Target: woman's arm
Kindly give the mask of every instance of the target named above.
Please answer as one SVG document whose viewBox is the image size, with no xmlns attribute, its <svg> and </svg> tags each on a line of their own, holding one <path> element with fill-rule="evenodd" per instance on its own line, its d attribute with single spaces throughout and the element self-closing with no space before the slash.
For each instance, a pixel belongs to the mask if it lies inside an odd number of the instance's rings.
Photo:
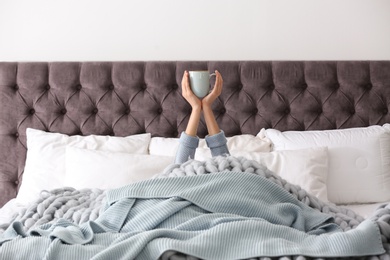
<svg viewBox="0 0 390 260">
<path fill-rule="evenodd" d="M 223 131 L 219 127 L 212 110 L 212 104 L 220 95 L 222 93 L 223 81 L 221 74 L 217 71 L 215 71 L 216 75 L 216 81 L 213 90 L 206 97 L 202 99 L 202 108 L 204 115 L 205 120 L 209 134 L 205 138 L 208 146 L 210 149 L 213 157 L 219 155 L 230 154 L 227 145 L 227 141 Z"/>
<path fill-rule="evenodd" d="M 194 95 L 190 87 L 189 79 L 189 75 L 187 71 L 185 71 L 182 80 L 182 95 L 191 106 L 192 110 L 185 132 L 182 133 L 180 137 L 180 144 L 178 150 L 176 154 L 175 163 L 181 163 L 185 162 L 189 159 L 193 159 L 195 155 L 196 148 L 198 147 L 199 139 L 197 136 L 197 131 L 200 119 L 202 108 L 202 103 L 200 99 Z"/>
<path fill-rule="evenodd" d="M 216 75 L 216 81 L 213 90 L 207 96 L 202 99 L 202 108 L 204 115 L 205 120 L 209 135 L 211 136 L 220 132 L 220 129 L 217 123 L 212 110 L 212 106 L 213 102 L 217 99 L 222 92 L 223 80 L 221 74 L 217 71 L 215 71 Z"/>
</svg>

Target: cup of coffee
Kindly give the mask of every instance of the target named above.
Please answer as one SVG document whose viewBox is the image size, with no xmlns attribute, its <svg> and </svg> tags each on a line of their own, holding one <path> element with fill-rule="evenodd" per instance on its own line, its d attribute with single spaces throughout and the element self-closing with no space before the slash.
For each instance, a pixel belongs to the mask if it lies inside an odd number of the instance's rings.
<svg viewBox="0 0 390 260">
<path fill-rule="evenodd" d="M 210 74 L 209 71 L 189 71 L 190 85 L 193 92 L 197 97 L 202 98 L 206 96 L 210 91 L 210 79 L 211 77 L 217 75 L 214 73 Z"/>
</svg>

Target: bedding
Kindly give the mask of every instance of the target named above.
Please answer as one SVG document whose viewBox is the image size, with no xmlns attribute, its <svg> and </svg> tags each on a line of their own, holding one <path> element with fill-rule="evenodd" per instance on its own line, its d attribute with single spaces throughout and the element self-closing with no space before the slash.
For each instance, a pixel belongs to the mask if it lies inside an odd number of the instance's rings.
<svg viewBox="0 0 390 260">
<path fill-rule="evenodd" d="M 260 163 L 277 175 L 281 176 L 284 179 L 295 185 L 298 185 L 311 194 L 324 201 L 328 201 L 327 194 L 328 157 L 328 151 L 327 147 L 316 147 L 305 149 L 291 150 L 275 151 L 267 153 L 261 152 L 248 152 L 244 150 L 234 152 L 232 155 L 254 160 Z"/>
<path fill-rule="evenodd" d="M 375 211 L 379 210 L 381 208 L 385 208 L 390 202 L 390 201 L 386 202 L 376 203 L 356 204 L 353 204 L 339 205 L 352 211 L 366 219 L 371 217 L 374 215 Z"/>
<path fill-rule="evenodd" d="M 328 172 L 328 156 L 326 147 L 317 147 L 313 148 L 288 151 L 277 151 L 271 152 L 272 144 L 268 138 L 259 133 L 258 136 L 248 135 L 233 136 L 227 138 L 227 144 L 230 154 L 237 157 L 241 156 L 250 159 L 255 160 L 265 165 L 268 169 L 281 176 L 285 179 L 294 184 L 299 185 L 307 191 L 316 196 L 322 200 L 327 201 L 327 189 L 326 184 Z M 172 138 L 152 137 L 150 144 L 149 151 L 151 155 L 164 155 L 175 156 L 179 143 L 179 138 Z M 202 161 L 211 158 L 211 153 L 204 139 L 200 139 L 198 148 L 196 149 L 195 160 Z"/>
<path fill-rule="evenodd" d="M 390 131 L 386 128 L 382 126 L 370 126 L 366 127 L 319 131 L 287 131 L 283 132 L 273 129 L 269 129 L 263 130 L 263 134 L 272 141 L 274 150 L 286 150 L 326 146 L 328 147 L 329 162 L 329 169 L 327 182 L 328 196 L 329 200 L 337 204 L 356 203 L 372 203 L 390 201 Z"/>
<path fill-rule="evenodd" d="M 260 138 L 256 136 L 247 134 L 243 134 L 230 137 L 227 137 L 227 145 L 230 153 L 234 154 L 241 151 L 254 152 L 270 152 L 272 149 L 272 144 L 270 140 L 265 137 Z M 152 137 L 150 143 L 149 150 L 149 154 L 154 155 L 175 156 L 179 145 L 179 138 Z M 199 142 L 198 148 L 196 149 L 195 158 L 197 160 L 204 160 L 212 157 L 210 150 L 207 146 L 205 139 L 201 138 Z"/>
<path fill-rule="evenodd" d="M 106 190 L 96 189 L 78 189 L 62 187 L 53 190 L 47 185 L 40 194 L 41 204 L 19 204 L 15 198 L 22 187 L 30 189 L 26 172 L 27 139 L 26 132 L 28 128 L 40 129 L 47 133 L 65 134 L 70 137 L 92 135 L 121 138 L 146 133 L 155 138 L 177 138 L 186 127 L 191 110 L 187 102 L 182 98 L 180 84 L 184 70 L 218 70 L 224 77 L 224 91 L 212 107 L 218 123 L 228 137 L 251 135 L 242 149 L 257 149 L 258 141 L 262 139 L 257 135 L 262 128 L 282 131 L 326 131 L 334 129 L 360 128 L 376 125 L 386 127 L 386 123 L 390 123 L 389 103 L 390 61 L 165 61 L 127 62 L 0 62 L 0 207 L 5 206 L 4 210 L 0 208 L 0 214 L 8 214 L 11 204 L 19 214 L 0 218 L 4 220 L 20 220 L 28 230 L 39 229 L 41 224 L 52 226 L 61 218 L 84 226 L 87 220 L 96 221 L 105 209 Z M 364 219 L 353 211 L 333 204 L 335 193 L 328 193 L 329 202 L 313 199 L 312 190 L 304 191 L 299 187 L 276 178 L 275 182 L 303 203 L 333 217 L 336 224 L 345 231 L 356 228 Z M 388 200 L 381 199 L 385 205 L 367 215 L 367 219 L 378 225 L 386 252 L 380 258 L 388 259 Z M 347 197 L 337 196 L 338 203 L 347 203 L 346 208 L 374 199 L 365 197 L 365 192 L 360 192 L 357 196 Z M 194 258 L 178 251 L 168 250 L 160 257 L 164 259 L 189 259 Z M 146 154 L 153 149 L 151 139 L 134 143 L 135 147 L 142 146 L 142 154 Z M 193 168 L 200 163 L 195 161 L 185 165 L 190 175 L 201 173 L 206 168 Z M 64 197 L 64 193 L 76 195 L 81 192 L 84 198 L 64 201 L 50 198 L 54 196 Z M 199 137 L 203 139 L 208 132 L 203 117 L 198 130 Z M 348 183 L 343 177 L 330 173 L 339 185 L 344 189 Z M 165 145 L 158 151 L 162 157 L 175 150 Z M 183 175 L 181 166 L 168 166 L 174 175 Z M 267 153 L 271 151 L 271 141 L 268 137 L 266 144 L 259 149 Z M 88 197 L 100 196 L 92 208 L 87 205 Z M 133 153 L 125 151 L 102 151 L 97 153 Z M 208 150 L 199 149 L 198 156 L 207 156 Z M 306 149 L 319 149 L 328 145 L 317 145 Z M 306 259 L 299 256 L 290 256 L 291 259 Z M 366 148 L 373 154 L 374 145 Z M 362 161 L 358 160 L 356 166 L 363 167 Z M 206 166 L 218 172 L 219 167 Z M 75 147 L 92 151 L 91 147 Z M 234 167 L 245 169 L 236 163 Z M 280 155 L 288 152 L 277 151 Z M 140 185 L 142 181 L 130 185 Z M 34 200 L 32 195 L 27 201 Z M 238 145 L 245 144 L 239 140 Z M 115 173 L 108 175 L 114 178 Z M 9 227 L 8 223 L 1 226 Z"/>
<path fill-rule="evenodd" d="M 161 156 L 145 154 L 133 154 L 91 150 L 67 146 L 66 151 L 66 171 L 63 186 L 79 189 L 88 188 L 111 189 L 120 187 L 124 185 L 151 178 L 155 175 L 161 172 L 164 168 L 173 163 L 175 157 L 165 156 Z M 115 178 L 107 177 L 111 175 L 115 176 Z"/>
<path fill-rule="evenodd" d="M 34 246 L 34 255 L 58 259 L 80 256 L 81 252 L 87 258 L 106 259 L 123 257 L 127 259 L 155 259 L 164 254 L 175 255 L 184 253 L 207 259 L 242 259 L 263 255 L 272 256 L 305 254 L 313 257 L 326 256 L 352 256 L 384 253 L 381 240 L 386 239 L 386 223 L 375 218 L 365 220 L 349 211 L 321 201 L 298 187 L 288 183 L 255 161 L 230 156 L 212 158 L 205 162 L 191 161 L 181 165 L 172 165 L 155 179 L 141 182 L 106 192 L 95 190 L 58 190 L 49 195 L 45 193 L 41 195 L 41 199 L 27 211 L 22 211 L 16 221 L 1 235 L 1 255 L 7 256 L 16 252 L 22 256 L 26 253 L 13 249 L 25 241 L 24 246 Z M 63 195 L 72 197 L 81 211 L 75 221 L 73 215 L 63 218 L 56 214 L 68 200 L 64 199 Z M 41 214 L 43 222 L 30 225 L 29 219 L 38 219 L 33 214 Z M 94 202 L 95 214 L 85 213 L 91 210 L 84 205 Z M 213 245 L 214 250 L 204 250 L 204 244 Z M 199 166 L 204 168 L 203 175 L 196 170 Z M 230 238 L 222 243 L 220 239 L 226 236 Z M 382 211 L 381 217 L 386 220 L 386 216 Z M 102 195 L 106 196 L 102 199 L 95 199 Z M 22 229 L 27 225 L 31 226 L 26 230 Z M 218 168 L 222 172 L 213 172 Z M 280 246 L 274 246 L 279 240 Z M 237 250 L 245 247 L 249 250 Z M 28 237 L 21 239 L 16 236 Z M 112 245 L 106 248 L 108 242 Z M 80 227 L 72 222 L 79 223 Z M 65 246 L 68 250 L 62 251 Z M 76 198 L 89 198 L 84 200 Z"/>
<path fill-rule="evenodd" d="M 33 198 L 42 190 L 49 190 L 63 187 L 66 174 L 66 152 L 67 146 L 82 148 L 88 148 L 94 150 L 102 151 L 119 152 L 133 154 L 147 154 L 151 135 L 147 133 L 125 137 L 99 136 L 95 135 L 83 136 L 77 135 L 73 136 L 57 133 L 51 133 L 35 129 L 28 128 L 26 131 L 28 153 L 27 151 L 26 166 L 24 172 L 22 184 L 16 199 L 21 203 L 28 203 Z"/>
</svg>

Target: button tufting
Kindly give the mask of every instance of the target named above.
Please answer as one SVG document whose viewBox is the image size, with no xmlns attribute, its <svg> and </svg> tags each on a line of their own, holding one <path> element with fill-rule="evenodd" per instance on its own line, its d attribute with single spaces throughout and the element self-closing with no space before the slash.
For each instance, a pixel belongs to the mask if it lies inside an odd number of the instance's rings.
<svg viewBox="0 0 390 260">
<path fill-rule="evenodd" d="M 15 185 L 19 185 L 19 181 L 17 180 L 13 183 L 15 183 Z"/>
<path fill-rule="evenodd" d="M 323 112 L 322 108 L 318 108 L 317 113 L 320 114 Z"/>
<path fill-rule="evenodd" d="M 288 108 L 286 108 L 284 112 L 285 114 L 289 114 L 290 113 L 290 109 Z"/>
<path fill-rule="evenodd" d="M 17 139 L 19 137 L 19 133 L 16 133 L 14 134 Z"/>
<path fill-rule="evenodd" d="M 99 113 L 98 112 L 98 109 L 96 107 L 95 110 L 94 108 L 92 112 L 95 114 Z"/>
<path fill-rule="evenodd" d="M 175 130 L 172 134 L 173 137 L 177 137 L 178 136 L 178 132 L 176 131 Z"/>
<path fill-rule="evenodd" d="M 18 90 L 19 88 L 19 87 L 16 83 L 13 88 L 15 89 L 13 90 Z"/>
<path fill-rule="evenodd" d="M 372 89 L 373 85 L 370 83 L 365 87 L 369 90 Z"/>
<path fill-rule="evenodd" d="M 82 86 L 83 85 L 80 84 L 76 85 L 76 89 L 79 90 L 83 89 L 82 88 Z"/>
<path fill-rule="evenodd" d="M 47 89 L 45 90 L 49 90 L 51 88 L 49 84 L 47 84 L 45 88 Z"/>
<path fill-rule="evenodd" d="M 302 88 L 306 89 L 308 86 L 308 84 L 307 83 L 303 83 Z"/>
<path fill-rule="evenodd" d="M 67 111 L 64 107 L 62 110 L 61 108 L 61 113 L 64 114 L 68 113 L 67 112 Z"/>
<path fill-rule="evenodd" d="M 256 115 L 258 113 L 258 109 L 257 108 L 253 110 L 253 114 Z"/>
<path fill-rule="evenodd" d="M 159 108 L 157 111 L 158 114 L 162 114 L 162 108 Z"/>
<path fill-rule="evenodd" d="M 174 90 L 178 89 L 178 85 L 177 84 L 173 84 L 172 87 L 173 91 Z"/>
<path fill-rule="evenodd" d="M 226 109 L 224 108 L 223 107 L 220 111 L 221 115 L 222 114 L 226 113 Z"/>
<path fill-rule="evenodd" d="M 242 90 L 243 89 L 243 85 L 241 83 L 238 87 L 239 90 Z"/>
<path fill-rule="evenodd" d="M 130 114 L 130 109 L 129 108 L 125 110 L 125 114 L 128 114 L 126 115 Z"/>
<path fill-rule="evenodd" d="M 383 110 L 383 114 L 387 114 L 388 113 L 388 109 L 386 108 L 384 109 Z"/>
<path fill-rule="evenodd" d="M 269 87 L 270 90 L 274 90 L 275 89 L 275 85 L 273 84 L 272 83 Z"/>
<path fill-rule="evenodd" d="M 141 89 L 145 90 L 147 87 L 147 85 L 145 83 L 141 85 Z"/>
<path fill-rule="evenodd" d="M 355 114 L 355 109 L 352 108 L 350 111 L 351 114 Z"/>
<path fill-rule="evenodd" d="M 29 112 L 29 114 L 33 115 L 34 113 L 35 115 L 35 110 L 34 109 L 30 109 Z"/>
<path fill-rule="evenodd" d="M 115 88 L 114 85 L 110 84 L 112 85 L 109 85 L 108 89 L 109 87 L 109 90 L 113 90 Z"/>
</svg>

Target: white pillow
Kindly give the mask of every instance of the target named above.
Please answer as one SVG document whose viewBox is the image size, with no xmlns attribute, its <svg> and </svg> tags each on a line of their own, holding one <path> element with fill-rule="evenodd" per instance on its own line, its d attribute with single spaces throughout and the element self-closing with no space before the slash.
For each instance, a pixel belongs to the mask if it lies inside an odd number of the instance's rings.
<svg viewBox="0 0 390 260">
<path fill-rule="evenodd" d="M 152 178 L 156 174 L 162 172 L 164 168 L 173 163 L 174 157 L 139 154 L 133 154 L 83 149 L 68 146 L 66 149 L 66 175 L 64 185 L 79 189 L 88 188 L 111 189 L 120 187 L 135 182 Z"/>
<path fill-rule="evenodd" d="M 230 153 L 237 151 L 258 152 L 270 152 L 272 148 L 270 139 L 264 138 L 260 138 L 256 136 L 246 134 L 244 135 L 239 135 L 227 138 L 227 145 Z M 179 138 L 174 138 L 152 137 L 149 148 L 149 153 L 153 155 L 160 155 L 171 156 L 175 157 L 179 144 Z M 204 160 L 211 157 L 211 153 L 204 139 L 200 139 L 198 148 L 196 149 L 195 158 L 197 160 Z"/>
<path fill-rule="evenodd" d="M 151 136 L 150 134 L 142 134 L 125 137 L 97 136 L 96 135 L 84 136 L 70 136 L 63 134 L 46 132 L 39 130 L 29 128 L 26 130 L 27 138 L 27 154 L 26 163 L 23 176 L 23 180 L 17 197 L 18 203 L 26 204 L 38 194 L 42 190 L 48 190 L 63 187 L 65 176 L 65 160 L 66 146 L 70 144 L 76 147 L 116 152 L 120 152 L 142 154 L 147 154 Z"/>
<path fill-rule="evenodd" d="M 328 172 L 328 155 L 326 147 L 320 147 L 316 148 L 293 150 L 275 151 L 267 153 L 256 153 L 243 151 L 234 153 L 234 156 L 242 156 L 248 159 L 255 160 L 264 165 L 270 170 L 284 179 L 293 184 L 298 185 L 309 193 L 324 201 L 328 201 L 326 184 Z"/>
<path fill-rule="evenodd" d="M 390 131 L 386 127 L 376 126 L 355 128 L 335 130 L 315 131 L 292 131 L 282 132 L 272 129 L 262 130 L 260 134 L 269 138 L 272 142 L 275 150 L 288 150 L 324 146 L 328 146 L 329 169 L 327 185 L 328 195 L 329 201 L 339 204 L 356 203 L 385 202 L 390 200 Z"/>
</svg>

